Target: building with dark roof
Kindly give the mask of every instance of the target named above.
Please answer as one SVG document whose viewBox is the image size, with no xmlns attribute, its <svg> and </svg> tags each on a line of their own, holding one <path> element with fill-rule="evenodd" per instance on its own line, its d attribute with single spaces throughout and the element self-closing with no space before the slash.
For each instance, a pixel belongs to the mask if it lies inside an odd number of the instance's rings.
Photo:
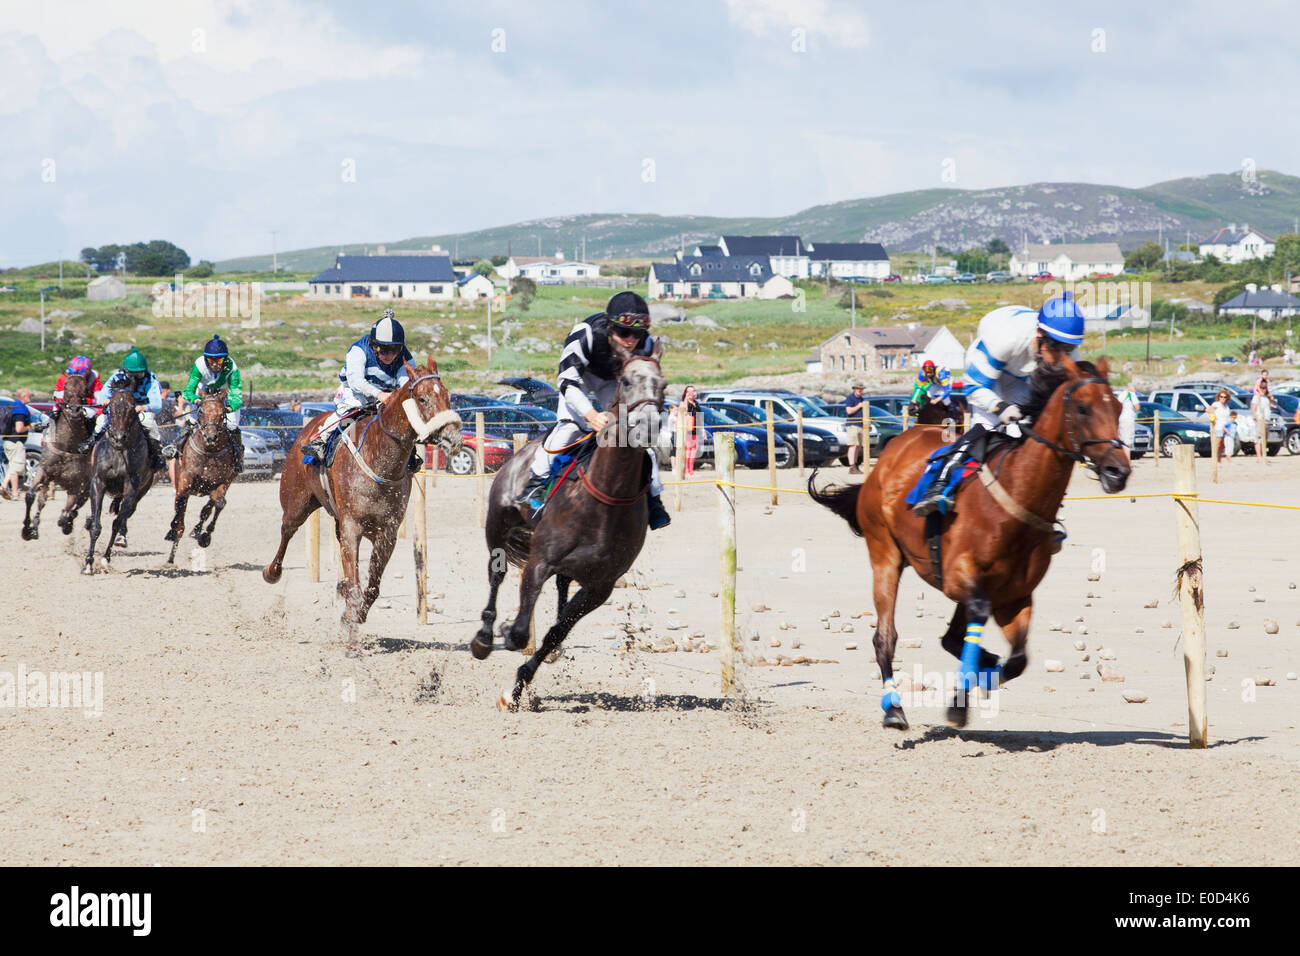
<svg viewBox="0 0 1300 956">
<path fill-rule="evenodd" d="M 687 256 L 679 254 L 673 263 L 653 263 L 649 269 L 649 298 L 695 299 L 714 298 L 753 298 L 770 299 L 793 294 L 793 284 L 784 276 L 774 275 L 767 258 L 759 256 Z"/>
<path fill-rule="evenodd" d="M 1239 227 L 1235 223 L 1217 230 L 1209 237 L 1199 244 L 1199 252 L 1202 257 L 1212 255 L 1224 263 L 1237 263 L 1251 259 L 1262 259 L 1273 255 L 1275 248 L 1273 240 L 1247 224 Z"/>
<path fill-rule="evenodd" d="M 804 241 L 797 236 L 733 236 L 721 236 L 719 243 L 723 257 L 750 258 L 761 257 L 769 259 L 769 266 L 774 274 L 794 278 L 807 278 L 809 261 Z"/>
<path fill-rule="evenodd" d="M 809 277 L 825 277 L 829 271 L 830 278 L 857 279 L 883 279 L 891 273 L 889 258 L 881 244 L 864 242 L 856 243 L 824 242 L 810 242 L 805 245 L 809 261 Z"/>
<path fill-rule="evenodd" d="M 1300 299 L 1283 290 L 1281 285 L 1260 289 L 1254 284 L 1247 284 L 1245 291 L 1223 303 L 1218 310 L 1220 315 L 1254 315 L 1261 319 L 1268 321 L 1300 313 Z"/>
<path fill-rule="evenodd" d="M 372 255 L 368 256 L 338 255 L 334 266 L 313 277 L 308 282 L 311 298 L 338 300 L 357 298 L 431 300 L 453 299 L 457 291 L 457 278 L 448 255 Z"/>
</svg>

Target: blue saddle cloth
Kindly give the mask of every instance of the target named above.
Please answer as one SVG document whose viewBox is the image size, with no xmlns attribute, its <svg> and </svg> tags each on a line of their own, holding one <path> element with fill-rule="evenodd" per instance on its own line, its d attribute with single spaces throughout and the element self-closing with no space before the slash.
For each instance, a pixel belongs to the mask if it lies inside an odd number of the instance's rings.
<svg viewBox="0 0 1300 956">
<path fill-rule="evenodd" d="M 944 460 L 953 445 L 949 444 L 936 449 L 927 460 L 926 467 L 916 484 L 905 499 L 908 506 L 913 507 L 920 502 L 942 468 Z M 941 515 L 947 513 L 954 488 L 968 475 L 970 465 L 975 464 L 976 460 L 972 458 L 959 467 L 954 467 L 950 472 L 943 493 L 943 500 L 939 502 L 937 510 Z"/>
<path fill-rule="evenodd" d="M 306 465 L 323 465 L 327 468 L 331 467 L 342 438 L 344 431 L 352 426 L 354 420 L 347 420 L 338 427 L 332 429 L 326 440 L 326 448 L 324 462 L 320 461 L 310 454 L 303 454 L 302 463 Z"/>
</svg>

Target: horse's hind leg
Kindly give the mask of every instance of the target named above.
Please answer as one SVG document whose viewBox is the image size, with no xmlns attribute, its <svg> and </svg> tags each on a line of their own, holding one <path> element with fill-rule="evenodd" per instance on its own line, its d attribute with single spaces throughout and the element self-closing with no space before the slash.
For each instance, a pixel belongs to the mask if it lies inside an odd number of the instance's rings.
<svg viewBox="0 0 1300 956">
<path fill-rule="evenodd" d="M 489 594 L 488 601 L 481 615 L 482 625 L 470 642 L 470 649 L 475 659 L 483 660 L 492 652 L 493 628 L 497 615 L 496 605 L 500 586 L 506 575 L 508 568 L 508 562 L 503 548 L 497 547 L 491 549 L 489 559 Z"/>
<path fill-rule="evenodd" d="M 887 561 L 873 561 L 873 595 L 878 621 L 873 641 L 883 684 L 881 707 L 884 711 L 883 726 L 904 730 L 909 727 L 896 686 L 892 668 L 892 663 L 898 636 L 895 625 L 894 617 L 899 581 L 903 568 L 900 555 L 896 549 Z"/>
<path fill-rule="evenodd" d="M 1027 642 L 1032 611 L 1032 599 L 1027 597 L 1013 604 L 994 609 L 993 616 L 1011 646 L 1011 652 L 1002 665 L 1000 677 L 1003 683 L 1021 675 L 1028 663 Z M 996 684 L 990 684 L 989 690 L 995 689 Z"/>
<path fill-rule="evenodd" d="M 565 606 L 568 600 L 568 593 L 569 587 L 572 582 L 572 578 L 563 574 L 557 574 L 556 579 L 558 600 L 557 609 L 557 622 L 562 614 Z"/>
<path fill-rule="evenodd" d="M 379 595 L 382 576 L 395 546 L 395 529 L 374 540 L 368 570 L 368 584 L 361 596 L 361 603 L 358 616 L 358 623 L 364 623 L 372 606 Z"/>
<path fill-rule="evenodd" d="M 553 572 L 553 568 L 534 553 L 523 570 L 520 591 L 520 603 L 517 615 L 504 632 L 505 647 L 510 650 L 521 650 L 528 645 L 530 624 L 537 599 L 544 584 Z"/>
<path fill-rule="evenodd" d="M 21 533 L 22 540 L 36 540 L 39 536 L 39 522 L 46 498 L 47 483 L 43 480 L 43 476 L 38 474 L 37 478 L 29 487 L 25 495 L 26 511 Z M 34 503 L 36 507 L 35 516 L 31 511 Z"/>
<path fill-rule="evenodd" d="M 72 533 L 74 522 L 78 511 L 85 504 L 89 497 L 89 490 L 74 493 L 69 492 L 67 501 L 58 521 L 58 525 L 63 533 L 67 535 Z"/>
<path fill-rule="evenodd" d="M 533 679 L 542 662 L 559 646 L 580 619 L 605 602 L 612 592 L 613 587 L 612 582 L 594 587 L 582 587 L 561 611 L 555 625 L 549 629 L 536 653 L 518 668 L 510 702 L 506 702 L 504 696 L 497 704 L 517 705 L 524 689 Z"/>
<path fill-rule="evenodd" d="M 215 525 L 226 504 L 225 492 L 227 485 L 217 490 L 215 497 L 210 500 L 213 509 L 211 518 L 207 526 L 200 534 L 196 527 L 195 539 L 201 548 L 207 548 L 210 544 Z M 208 510 L 205 506 L 204 513 Z"/>
<path fill-rule="evenodd" d="M 164 540 L 172 542 L 172 548 L 166 563 L 173 564 L 179 540 L 183 534 L 185 514 L 189 496 L 186 490 L 177 490 L 174 501 L 174 514 L 172 522 Z"/>
<path fill-rule="evenodd" d="M 955 727 L 964 727 L 967 721 L 969 699 L 975 689 L 982 656 L 980 643 L 985 625 L 991 613 L 990 601 L 977 588 L 966 602 L 967 621 L 957 677 L 957 684 L 953 702 L 948 711 L 948 722 Z"/>
</svg>

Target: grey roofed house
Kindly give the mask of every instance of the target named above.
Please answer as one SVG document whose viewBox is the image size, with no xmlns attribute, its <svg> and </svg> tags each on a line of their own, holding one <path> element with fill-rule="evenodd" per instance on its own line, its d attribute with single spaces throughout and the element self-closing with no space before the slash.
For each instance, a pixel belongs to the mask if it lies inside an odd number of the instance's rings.
<svg viewBox="0 0 1300 956">
<path fill-rule="evenodd" d="M 700 256 L 719 257 L 723 256 L 722 247 L 719 245 L 698 245 L 696 255 Z"/>
<path fill-rule="evenodd" d="M 455 282 L 457 278 L 448 255 L 395 256 L 354 256 L 342 255 L 337 257 L 335 266 L 325 270 L 311 279 L 310 283 L 387 282 L 399 283 L 434 282 Z"/>
<path fill-rule="evenodd" d="M 816 261 L 877 261 L 888 260 L 888 256 L 880 243 L 845 243 L 819 242 L 805 244 L 805 248 L 810 259 Z"/>
<path fill-rule="evenodd" d="M 661 282 L 729 282 L 764 283 L 774 275 L 766 258 L 748 257 L 681 256 L 675 263 L 653 263 L 651 267 L 657 280 Z"/>
<path fill-rule="evenodd" d="M 903 327 L 869 328 L 850 329 L 847 333 L 877 347 L 894 348 L 911 347 L 918 351 L 923 350 L 940 330 L 941 327 L 920 326 L 914 329 Z"/>
<path fill-rule="evenodd" d="M 722 236 L 721 246 L 729 257 L 740 257 L 801 256 L 807 254 L 806 246 L 798 236 Z"/>
<path fill-rule="evenodd" d="M 1249 289 L 1223 303 L 1219 308 L 1220 312 L 1242 311 L 1247 312 L 1255 311 L 1262 315 L 1273 310 L 1295 312 L 1300 311 L 1300 299 L 1286 292 L 1270 289 L 1253 290 Z"/>
</svg>

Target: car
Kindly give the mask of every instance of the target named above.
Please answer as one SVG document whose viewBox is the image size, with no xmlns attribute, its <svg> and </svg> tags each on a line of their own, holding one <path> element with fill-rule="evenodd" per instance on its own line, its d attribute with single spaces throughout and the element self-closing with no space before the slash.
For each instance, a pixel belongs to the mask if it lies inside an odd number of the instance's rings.
<svg viewBox="0 0 1300 956">
<path fill-rule="evenodd" d="M 986 282 L 995 283 L 1011 282 L 1013 278 L 1009 273 L 1001 271 L 994 271 L 986 274 Z"/>
<path fill-rule="evenodd" d="M 275 461 L 272 444 L 278 445 L 278 441 L 273 437 L 269 440 L 255 430 L 241 428 L 243 445 L 243 472 L 241 477 L 245 480 L 263 480 L 271 478 L 275 472 Z M 281 457 L 281 469 L 283 466 L 283 457 Z"/>
<path fill-rule="evenodd" d="M 1221 384 L 1212 388 L 1200 390 L 1181 386 L 1171 389 L 1154 390 L 1148 397 L 1150 401 L 1166 405 L 1185 417 L 1195 421 L 1207 421 L 1209 409 Z M 1270 416 L 1266 438 L 1268 455 L 1276 455 L 1287 441 L 1287 424 L 1280 414 L 1274 413 Z M 1253 418 L 1250 414 L 1248 405 L 1242 397 L 1234 395 L 1228 401 L 1229 409 L 1238 412 L 1239 427 L 1245 427 L 1248 434 L 1252 434 Z M 1254 438 L 1243 438 L 1238 441 L 1239 448 L 1253 444 Z M 1250 426 L 1244 426 L 1241 421 L 1246 418 L 1251 418 Z"/>
<path fill-rule="evenodd" d="M 1285 445 L 1289 454 L 1295 455 L 1300 453 L 1300 396 L 1289 393 L 1271 393 L 1271 396 L 1282 411 L 1283 417 L 1287 423 Z"/>
<path fill-rule="evenodd" d="M 1106 272 L 1102 273 L 1091 273 L 1088 278 L 1093 279 L 1110 278 L 1114 277 L 1114 272 Z"/>
<path fill-rule="evenodd" d="M 459 476 L 474 474 L 477 464 L 477 433 L 472 429 L 461 429 L 462 446 L 449 459 L 441 447 L 430 446 L 429 457 L 426 461 L 431 461 L 435 467 Z M 484 434 L 484 471 L 494 472 L 500 469 L 514 454 L 513 440 L 497 435 Z"/>
<path fill-rule="evenodd" d="M 926 284 L 948 284 L 950 280 L 949 276 L 934 274 L 926 274 L 922 281 Z"/>
<path fill-rule="evenodd" d="M 833 461 L 841 456 L 847 450 L 832 431 L 810 425 L 805 422 L 803 429 L 803 460 L 807 466 L 816 467 Z M 742 424 L 755 424 L 766 429 L 764 413 L 753 406 L 736 403 L 720 403 L 711 407 L 725 410 L 732 419 Z M 786 461 L 786 466 L 792 466 L 798 462 L 798 423 L 774 422 L 773 427 L 777 442 L 784 441 L 791 447 L 792 453 Z"/>
<path fill-rule="evenodd" d="M 300 402 L 300 410 L 303 416 L 304 424 L 309 422 L 315 417 L 320 414 L 335 411 L 335 402 Z M 288 403 L 281 403 L 278 408 L 288 410 L 290 407 Z"/>
<path fill-rule="evenodd" d="M 701 403 L 699 428 L 704 432 L 697 448 L 696 464 L 714 461 L 714 436 L 721 432 L 731 433 L 734 437 L 737 465 L 754 469 L 768 467 L 767 440 L 765 426 L 747 425 L 734 419 L 726 409 Z M 675 428 L 661 427 L 655 446 L 656 455 L 662 468 L 668 466 L 676 448 Z M 776 467 L 785 467 L 792 456 L 791 447 L 782 440 L 774 444 Z M 665 408 L 672 408 L 676 402 L 667 402 Z"/>
<path fill-rule="evenodd" d="M 514 434 L 523 433 L 530 440 L 545 434 L 553 427 L 557 420 L 555 413 L 539 405 L 501 405 L 473 406 L 457 410 L 468 431 L 475 431 L 476 415 L 481 412 L 484 418 L 484 431 L 498 437 L 512 439 Z"/>
<path fill-rule="evenodd" d="M 1226 390 L 1231 394 L 1242 398 L 1248 402 L 1252 393 L 1251 389 L 1229 383 L 1206 379 L 1208 380 L 1195 380 L 1177 383 L 1176 389 L 1189 389 L 1201 392 L 1206 391 L 1216 391 L 1221 388 Z"/>
<path fill-rule="evenodd" d="M 241 428 L 254 427 L 270 433 L 276 440 L 283 451 L 287 454 L 294 444 L 305 423 L 304 414 L 300 411 L 295 412 L 289 409 L 268 408 L 257 406 L 246 406 L 241 409 Z"/>
<path fill-rule="evenodd" d="M 1230 355 L 1219 356 L 1217 360 L 1220 364 L 1237 364 L 1239 360 L 1235 357 Z"/>
<path fill-rule="evenodd" d="M 963 272 L 954 277 L 953 281 L 959 283 L 974 283 L 977 281 L 976 277 L 973 273 Z"/>
<path fill-rule="evenodd" d="M 503 404 L 507 404 L 495 398 L 480 394 L 470 393 L 450 393 L 450 407 L 454 410 L 459 411 L 464 408 L 479 406 L 489 406 Z"/>
<path fill-rule="evenodd" d="M 883 278 L 881 281 L 885 283 L 894 283 L 902 281 L 902 277 L 898 274 L 891 273 Z"/>
<path fill-rule="evenodd" d="M 496 383 L 510 386 L 514 391 L 496 399 L 509 404 L 523 404 L 539 406 L 554 412 L 558 411 L 559 392 L 548 383 L 531 377 L 507 377 Z"/>
<path fill-rule="evenodd" d="M 245 448 L 245 463 L 249 460 L 248 450 L 250 443 L 260 449 L 265 445 L 265 452 L 269 457 L 271 474 L 282 472 L 287 458 L 288 449 L 281 444 L 281 436 L 277 431 L 270 429 L 244 426 L 241 422 L 241 434 Z"/>
<path fill-rule="evenodd" d="M 1139 401 L 1137 411 L 1138 425 L 1154 426 L 1156 414 L 1160 416 L 1160 432 L 1157 446 L 1162 457 L 1171 457 L 1179 444 L 1192 444 L 1196 454 L 1207 458 L 1210 454 L 1210 429 L 1209 424 L 1191 421 L 1168 406 L 1157 402 Z"/>
<path fill-rule="evenodd" d="M 17 287 L 10 285 L 0 286 L 0 293 L 15 292 L 17 291 Z"/>
<path fill-rule="evenodd" d="M 1055 277 L 1052 273 L 1044 271 L 1031 276 L 1031 281 L 1054 281 Z"/>
<path fill-rule="evenodd" d="M 1270 383 L 1270 392 L 1275 396 L 1282 394 L 1300 395 L 1300 380 L 1293 380 L 1274 383 Z"/>
<path fill-rule="evenodd" d="M 794 423 L 801 411 L 806 424 L 831 431 L 842 445 L 848 446 L 847 427 L 845 420 L 832 416 L 820 405 L 811 401 L 806 397 L 784 389 L 759 390 L 753 389 L 722 389 L 707 391 L 701 398 L 701 403 L 738 403 L 752 406 L 762 412 L 766 402 L 772 402 L 774 420 Z"/>
<path fill-rule="evenodd" d="M 1125 268 L 1122 274 L 1129 275 L 1136 275 L 1141 274 L 1140 270 L 1133 268 Z"/>
</svg>

